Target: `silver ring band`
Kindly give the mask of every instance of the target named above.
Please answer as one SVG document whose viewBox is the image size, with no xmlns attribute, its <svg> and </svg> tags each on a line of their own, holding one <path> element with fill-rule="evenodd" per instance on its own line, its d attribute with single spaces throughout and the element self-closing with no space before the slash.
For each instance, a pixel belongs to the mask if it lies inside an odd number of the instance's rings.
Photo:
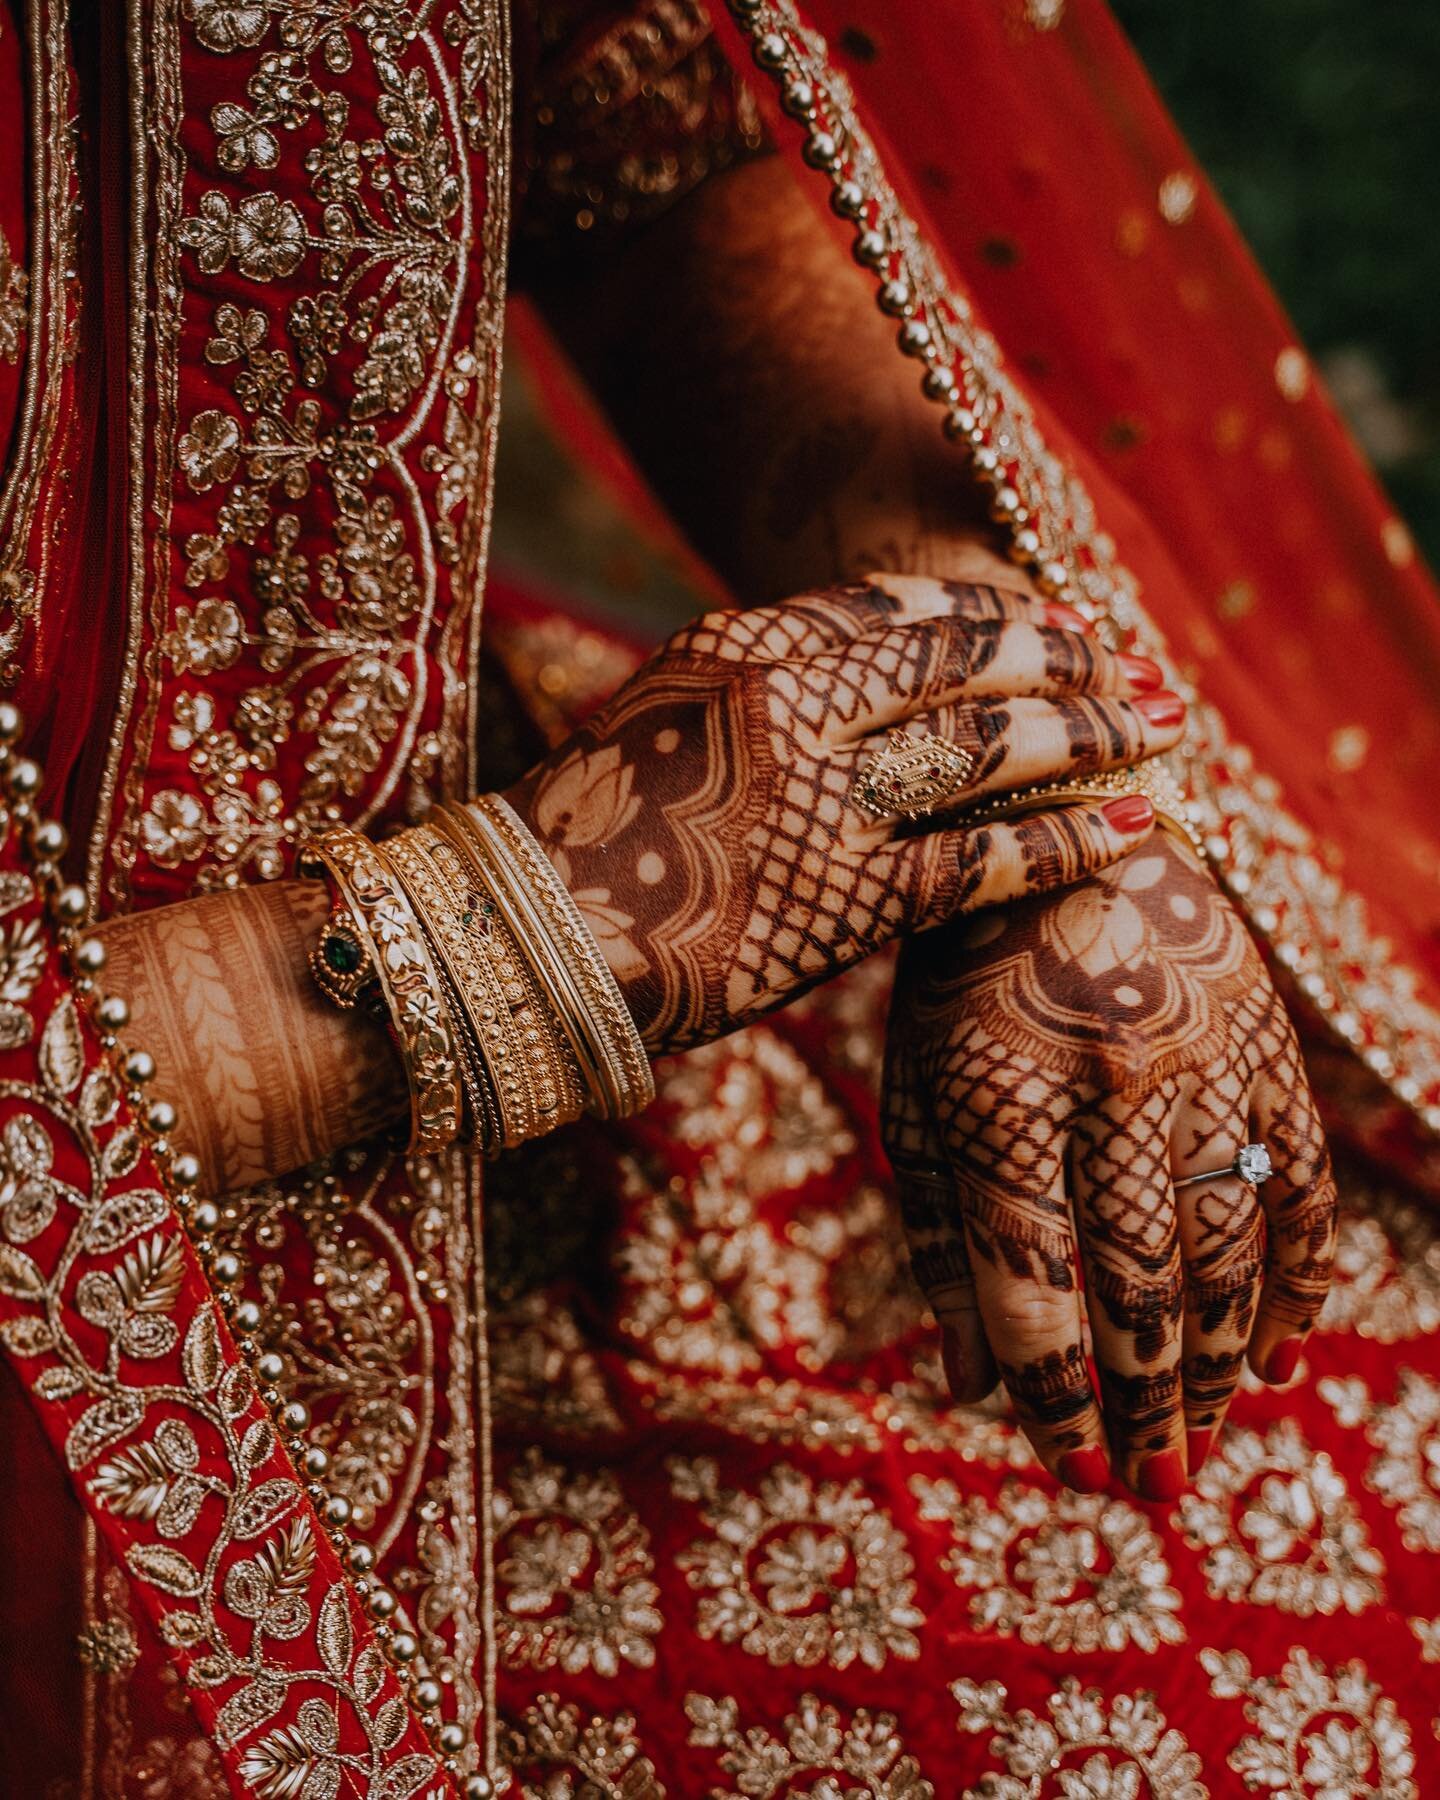
<svg viewBox="0 0 1440 1800">
<path fill-rule="evenodd" d="M 1219 1169 L 1172 1180 L 1172 1188 L 1176 1189 L 1229 1176 L 1237 1177 L 1249 1185 L 1257 1188 L 1273 1174 L 1273 1168 L 1270 1156 L 1265 1146 L 1260 1144 L 1247 1144 L 1242 1146 L 1230 1164 Z"/>
</svg>

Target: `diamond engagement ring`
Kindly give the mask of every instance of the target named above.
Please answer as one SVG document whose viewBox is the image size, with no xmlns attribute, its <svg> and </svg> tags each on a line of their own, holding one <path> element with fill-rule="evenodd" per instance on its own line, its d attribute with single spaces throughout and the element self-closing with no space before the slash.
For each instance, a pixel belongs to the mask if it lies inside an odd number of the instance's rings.
<svg viewBox="0 0 1440 1800">
<path fill-rule="evenodd" d="M 878 817 L 903 816 L 913 820 L 931 812 L 963 793 L 976 761 L 969 749 L 940 736 L 921 737 L 905 732 L 893 732 L 883 749 L 861 766 L 849 794 L 853 804 Z"/>
<path fill-rule="evenodd" d="M 1223 1168 L 1189 1176 L 1172 1181 L 1172 1188 L 1177 1189 L 1200 1182 L 1211 1181 L 1223 1176 L 1234 1175 L 1253 1187 L 1257 1187 L 1271 1176 L 1273 1169 L 1270 1156 L 1265 1146 L 1258 1144 L 1247 1144 L 1240 1149 L 1230 1164 Z"/>
</svg>

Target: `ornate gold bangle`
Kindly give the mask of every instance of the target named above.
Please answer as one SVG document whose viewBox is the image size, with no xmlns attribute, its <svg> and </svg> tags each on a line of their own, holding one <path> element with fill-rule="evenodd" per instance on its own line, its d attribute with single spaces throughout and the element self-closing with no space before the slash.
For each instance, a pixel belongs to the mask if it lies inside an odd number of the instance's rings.
<svg viewBox="0 0 1440 1800">
<path fill-rule="evenodd" d="M 482 1149 L 492 1155 L 547 1132 L 582 1111 L 579 1084 L 565 1054 L 564 1045 L 515 939 L 505 928 L 487 885 L 479 889 L 463 858 L 438 823 L 429 823 L 395 840 L 391 856 L 416 905 L 444 978 L 455 996 L 472 1045 L 484 1070 L 497 1115 L 493 1121 L 476 1119 Z"/>
<path fill-rule="evenodd" d="M 474 847 L 493 883 L 497 901 L 512 909 L 520 941 L 545 992 L 551 997 L 591 1094 L 591 1110 L 601 1117 L 624 1118 L 646 1107 L 655 1095 L 650 1063 L 620 989 L 581 913 L 540 845 L 501 796 L 492 794 L 444 811 Z"/>
<path fill-rule="evenodd" d="M 462 1098 L 454 1028 L 424 935 L 410 903 L 381 848 L 347 827 L 334 827 L 307 847 L 329 872 L 368 954 L 392 1019 L 411 1090 L 411 1151 L 432 1154 L 453 1142 L 461 1130 Z"/>
<path fill-rule="evenodd" d="M 1189 818 L 1180 782 L 1158 757 L 1132 768 L 1109 770 L 1067 780 L 1044 783 L 1013 793 L 996 795 L 964 811 L 960 822 L 968 826 L 1016 816 L 1039 809 L 1089 799 L 1104 801 L 1127 795 L 1142 794 L 1154 805 L 1160 825 L 1205 859 L 1204 838 Z"/>
</svg>

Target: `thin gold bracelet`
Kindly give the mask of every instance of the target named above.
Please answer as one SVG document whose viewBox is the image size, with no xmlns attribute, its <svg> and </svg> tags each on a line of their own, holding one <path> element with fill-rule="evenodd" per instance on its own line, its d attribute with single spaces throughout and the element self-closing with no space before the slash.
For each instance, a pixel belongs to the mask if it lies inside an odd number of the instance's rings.
<svg viewBox="0 0 1440 1800">
<path fill-rule="evenodd" d="M 520 938 L 546 991 L 551 994 L 591 1090 L 593 1111 L 600 1117 L 623 1118 L 644 1109 L 654 1098 L 654 1081 L 649 1059 L 617 982 L 575 902 L 538 842 L 500 795 L 485 795 L 463 808 L 445 809 L 482 849 L 486 865 L 524 920 Z"/>
</svg>

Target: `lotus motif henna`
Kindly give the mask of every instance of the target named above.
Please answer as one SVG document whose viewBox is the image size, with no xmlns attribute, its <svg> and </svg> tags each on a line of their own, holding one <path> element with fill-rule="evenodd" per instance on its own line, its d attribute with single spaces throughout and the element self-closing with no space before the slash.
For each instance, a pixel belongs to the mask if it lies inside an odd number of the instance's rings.
<svg viewBox="0 0 1440 1800">
<path fill-rule="evenodd" d="M 1088 1485 L 1104 1485 L 1098 1453 L 1107 1441 L 1129 1484 L 1148 1499 L 1168 1498 L 1209 1446 L 1247 1358 L 1262 1377 L 1286 1380 L 1324 1301 L 1335 1237 L 1335 1196 L 1324 1141 L 1289 1022 L 1244 926 L 1187 850 L 1159 835 L 1129 857 L 1073 886 L 916 940 L 904 950 L 892 1015 L 883 1118 L 916 1273 L 946 1333 L 946 1367 L 962 1373 L 957 1398 L 973 1402 L 998 1370 L 1041 1456 L 1061 1476 L 1085 1467 Z M 1258 1191 L 1228 1167 L 1248 1141 L 1268 1147 L 1274 1173 Z M 1092 1335 L 1099 1384 L 1085 1371 L 1082 1310 Z"/>
<path fill-rule="evenodd" d="M 1154 725 L 1119 657 L 1051 623 L 1044 604 L 995 590 L 912 578 L 884 577 L 747 613 L 708 615 L 675 635 L 598 713 L 507 795 L 545 847 L 592 925 L 650 1049 L 681 1050 L 744 1024 L 905 932 L 1079 877 L 1119 855 L 1149 828 L 1143 814 L 1128 832 L 1093 804 L 1065 807 L 971 830 L 951 813 L 929 812 L 915 823 L 878 813 L 857 783 L 896 734 L 946 739 L 946 804 L 1130 762 L 1173 743 L 1178 728 Z"/>
</svg>

